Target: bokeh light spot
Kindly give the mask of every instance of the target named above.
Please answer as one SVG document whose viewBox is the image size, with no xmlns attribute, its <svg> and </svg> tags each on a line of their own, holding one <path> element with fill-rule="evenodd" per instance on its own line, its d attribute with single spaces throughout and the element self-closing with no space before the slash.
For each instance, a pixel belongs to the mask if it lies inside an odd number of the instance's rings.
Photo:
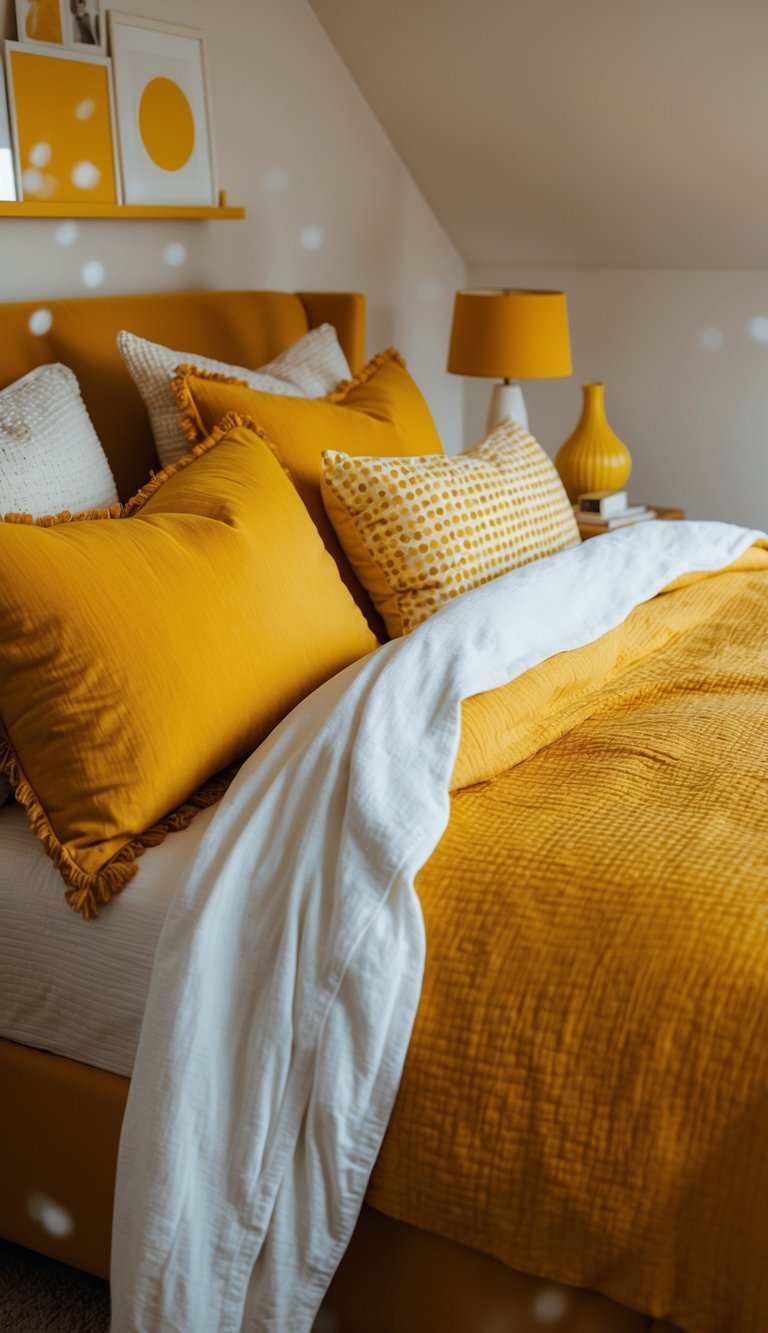
<svg viewBox="0 0 768 1333">
<path fill-rule="evenodd" d="M 99 286 L 103 283 L 105 276 L 105 272 L 104 265 L 99 261 L 93 260 L 86 263 L 82 268 L 80 272 L 81 279 L 85 286 L 91 288 L 95 288 Z"/>
<path fill-rule="evenodd" d="M 716 351 L 721 349 L 724 344 L 724 336 L 720 329 L 713 327 L 707 327 L 700 332 L 698 341 L 703 348 L 710 351 Z"/>
<path fill-rule="evenodd" d="M 300 246 L 307 251 L 318 251 L 325 245 L 325 235 L 321 227 L 313 224 L 307 226 L 301 231 L 299 239 Z"/>
<path fill-rule="evenodd" d="M 538 1292 L 533 1302 L 533 1311 L 535 1319 L 539 1322 L 553 1324 L 562 1319 L 567 1310 L 569 1302 L 567 1293 L 561 1288 L 553 1286 L 548 1286 Z"/>
<path fill-rule="evenodd" d="M 99 182 L 101 173 L 96 165 L 88 161 L 84 160 L 76 164 L 72 171 L 71 178 L 74 185 L 78 188 L 84 190 L 90 190 L 96 187 Z"/>
<path fill-rule="evenodd" d="M 79 229 L 77 224 L 73 220 L 62 222 L 57 228 L 55 234 L 56 243 L 63 247 L 69 246 L 73 244 L 79 235 Z"/>
<path fill-rule="evenodd" d="M 764 316 L 755 316 L 748 322 L 748 332 L 751 339 L 757 343 L 764 344 L 768 343 L 768 317 Z"/>
<path fill-rule="evenodd" d="M 163 259 L 166 264 L 172 267 L 178 267 L 184 264 L 188 257 L 188 252 L 186 247 L 180 242 L 172 242 L 167 245 L 163 252 Z"/>
<path fill-rule="evenodd" d="M 44 1194 L 35 1192 L 28 1197 L 27 1204 L 29 1215 L 43 1227 L 49 1234 L 59 1237 L 64 1237 L 71 1234 L 74 1230 L 74 1222 L 70 1213 L 62 1206 Z"/>
<path fill-rule="evenodd" d="M 32 167 L 41 169 L 47 166 L 51 157 L 51 148 L 49 144 L 41 141 L 33 145 L 29 152 L 29 159 Z"/>
<path fill-rule="evenodd" d="M 49 330 L 52 324 L 52 315 L 50 310 L 41 307 L 34 311 L 30 316 L 28 322 L 29 331 L 33 334 L 39 336 L 45 335 Z"/>
<path fill-rule="evenodd" d="M 24 169 L 22 176 L 22 183 L 25 194 L 40 195 L 43 188 L 43 177 L 42 172 L 35 167 Z"/>
</svg>

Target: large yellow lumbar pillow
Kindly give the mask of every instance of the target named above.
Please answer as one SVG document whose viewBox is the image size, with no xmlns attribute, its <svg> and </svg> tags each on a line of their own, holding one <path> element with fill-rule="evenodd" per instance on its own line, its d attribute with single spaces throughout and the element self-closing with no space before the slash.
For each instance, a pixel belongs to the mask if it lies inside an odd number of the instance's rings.
<svg viewBox="0 0 768 1333">
<path fill-rule="evenodd" d="M 312 401 L 260 392 L 234 377 L 215 374 L 191 366 L 181 367 L 173 384 L 189 441 L 193 444 L 204 438 L 229 411 L 245 415 L 269 437 L 287 470 L 351 592 L 372 623 L 376 624 L 371 605 L 349 567 L 325 511 L 320 491 L 323 451 L 336 448 L 354 456 L 397 456 L 442 454 L 442 445 L 428 407 L 399 353 L 391 349 L 374 358 L 356 378 L 345 382 L 325 399 Z"/>
<path fill-rule="evenodd" d="M 329 516 L 356 575 L 371 596 L 392 637 L 408 633 L 455 596 L 512 569 L 580 542 L 572 508 L 552 462 L 529 433 L 514 422 L 505 422 L 480 444 L 458 456 L 418 458 L 351 458 L 348 454 L 329 449 L 323 456 L 322 496 Z"/>
<path fill-rule="evenodd" d="M 69 886 L 69 904 L 91 917 L 135 872 L 135 857 L 222 793 L 232 769 L 299 700 L 334 673 L 377 646 L 270 445 L 233 416 L 181 463 L 161 474 L 125 506 L 83 518 L 0 522 L 0 765 Z"/>
</svg>

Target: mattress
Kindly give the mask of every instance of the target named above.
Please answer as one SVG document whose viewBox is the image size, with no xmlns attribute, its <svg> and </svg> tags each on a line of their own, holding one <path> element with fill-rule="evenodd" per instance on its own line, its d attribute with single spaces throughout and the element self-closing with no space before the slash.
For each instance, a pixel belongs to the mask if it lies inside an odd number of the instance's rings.
<svg viewBox="0 0 768 1333">
<path fill-rule="evenodd" d="M 146 851 L 130 884 L 94 921 L 86 922 L 66 904 L 61 876 L 30 829 L 21 806 L 11 802 L 0 808 L 0 921 L 0 1035 L 20 1043 L 45 1050 L 125 1076 L 132 1072 L 157 942 L 173 890 L 191 862 L 216 807 L 200 812 L 186 830 L 175 832 L 160 845 Z"/>
</svg>

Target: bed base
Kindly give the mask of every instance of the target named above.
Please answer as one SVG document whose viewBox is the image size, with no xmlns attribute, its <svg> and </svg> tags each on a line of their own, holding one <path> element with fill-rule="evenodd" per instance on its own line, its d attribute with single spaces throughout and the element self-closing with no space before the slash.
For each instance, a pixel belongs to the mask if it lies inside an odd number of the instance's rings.
<svg viewBox="0 0 768 1333">
<path fill-rule="evenodd" d="M 129 1083 L 127 1078 L 0 1038 L 0 1236 L 103 1278 L 109 1278 L 112 1213 L 119 1136 Z M 595 1293 L 558 1287 L 510 1269 L 489 1256 L 384 1215 L 366 1206 L 319 1315 L 316 1333 L 474 1333 L 482 1328 L 537 1333 L 553 1322 L 561 1333 L 670 1333 L 676 1333 Z"/>
</svg>

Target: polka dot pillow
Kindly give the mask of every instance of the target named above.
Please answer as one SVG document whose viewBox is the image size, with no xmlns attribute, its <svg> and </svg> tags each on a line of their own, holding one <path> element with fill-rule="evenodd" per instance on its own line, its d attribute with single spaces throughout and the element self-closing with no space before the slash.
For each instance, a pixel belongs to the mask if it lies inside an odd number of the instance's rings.
<svg viewBox="0 0 768 1333">
<path fill-rule="evenodd" d="M 452 598 L 514 568 L 579 543 L 580 539 L 572 508 L 553 464 L 532 436 L 515 422 L 505 422 L 480 444 L 460 455 L 395 458 L 354 457 L 335 451 L 323 452 L 322 497 L 329 517 L 359 580 L 370 594 L 392 637 L 409 633 Z"/>
</svg>

